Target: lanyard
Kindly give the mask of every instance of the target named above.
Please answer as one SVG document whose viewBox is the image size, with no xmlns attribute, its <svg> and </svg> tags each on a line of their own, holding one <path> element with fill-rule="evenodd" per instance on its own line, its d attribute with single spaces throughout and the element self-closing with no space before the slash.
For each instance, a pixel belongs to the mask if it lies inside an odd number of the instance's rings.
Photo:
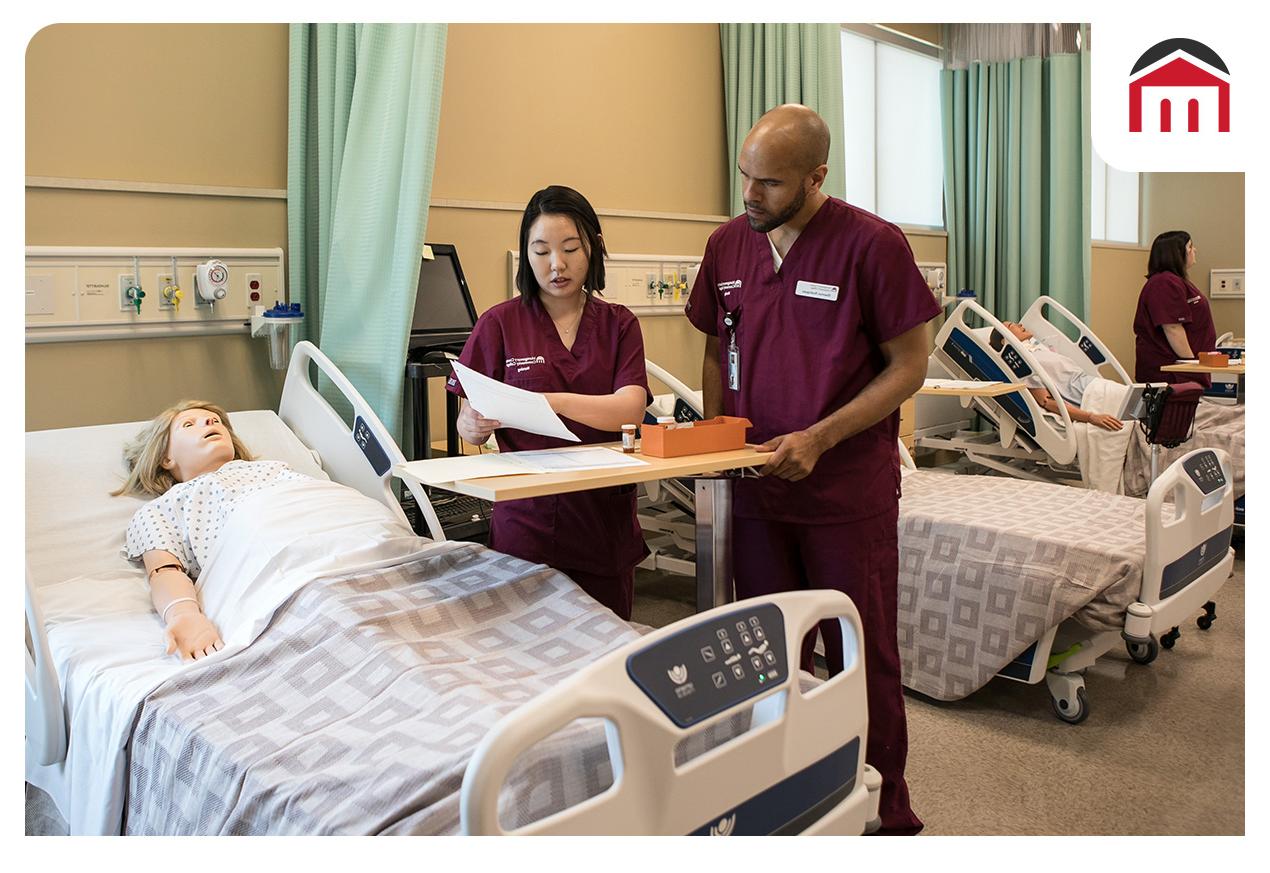
<svg viewBox="0 0 1270 873">
<path fill-rule="evenodd" d="M 740 373 L 740 357 L 737 339 L 737 330 L 740 318 L 740 307 L 730 312 L 725 312 L 723 322 L 728 331 L 728 388 L 735 391 L 739 391 Z"/>
</svg>

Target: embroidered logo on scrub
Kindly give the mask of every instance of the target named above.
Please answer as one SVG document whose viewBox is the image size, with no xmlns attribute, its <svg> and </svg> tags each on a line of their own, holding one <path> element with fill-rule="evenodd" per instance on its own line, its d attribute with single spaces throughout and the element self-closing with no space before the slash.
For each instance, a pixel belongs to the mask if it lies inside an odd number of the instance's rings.
<svg viewBox="0 0 1270 873">
<path fill-rule="evenodd" d="M 543 355 L 514 358 L 508 358 L 505 362 L 505 369 L 509 371 L 514 371 L 520 373 L 527 372 L 532 366 L 536 365 L 545 364 L 545 359 Z"/>
<path fill-rule="evenodd" d="M 733 280 L 731 281 L 723 282 L 717 284 L 717 289 L 722 292 L 725 297 L 729 296 L 732 290 L 739 290 L 742 286 L 742 280 Z"/>
</svg>

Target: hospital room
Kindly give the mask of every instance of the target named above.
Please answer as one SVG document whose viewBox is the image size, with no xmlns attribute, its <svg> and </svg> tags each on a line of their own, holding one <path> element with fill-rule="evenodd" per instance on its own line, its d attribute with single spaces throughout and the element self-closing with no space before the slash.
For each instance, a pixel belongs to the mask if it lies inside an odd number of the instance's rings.
<svg viewBox="0 0 1270 873">
<path fill-rule="evenodd" d="M 1090 89 L 1097 25 L 922 23 L 775 24 L 52 24 L 32 35 L 25 56 L 25 835 L 600 835 L 1245 836 L 1245 175 L 1241 172 L 1128 172 L 1094 151 Z M 1231 74 L 1218 52 L 1190 38 L 1143 46 L 1126 88 L 1153 137 L 1227 118 Z"/>
</svg>

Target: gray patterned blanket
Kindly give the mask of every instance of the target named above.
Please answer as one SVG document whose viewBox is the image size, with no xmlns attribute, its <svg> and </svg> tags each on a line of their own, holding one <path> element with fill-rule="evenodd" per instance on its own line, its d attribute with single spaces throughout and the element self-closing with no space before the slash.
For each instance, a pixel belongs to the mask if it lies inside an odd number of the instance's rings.
<svg viewBox="0 0 1270 873">
<path fill-rule="evenodd" d="M 1185 453 L 1198 448 L 1211 448 L 1224 450 L 1230 457 L 1234 481 L 1236 499 L 1244 494 L 1245 418 L 1243 405 L 1225 405 L 1202 400 L 1197 406 L 1193 435 L 1190 439 L 1173 449 L 1160 448 L 1158 469 L 1162 471 Z M 1151 449 L 1141 429 L 1135 426 L 1133 436 L 1129 442 L 1123 474 L 1125 494 L 1137 497 L 1145 496 L 1150 485 Z"/>
<path fill-rule="evenodd" d="M 899 524 L 899 641 L 904 685 L 940 700 L 959 700 L 980 687 L 1051 627 L 1071 616 L 1094 631 L 1113 629 L 1123 624 L 1123 611 L 1139 594 L 1145 556 L 1144 501 L 1085 489 L 999 477 L 958 475 L 918 470 L 904 475 Z"/>
<path fill-rule="evenodd" d="M 470 544 L 455 544 L 455 548 L 401 565 L 312 582 L 299 589 L 251 646 L 230 658 L 191 669 L 152 691 L 141 708 L 130 745 L 126 832 L 130 834 L 291 834 L 454 833 L 459 827 L 458 789 L 475 745 L 503 715 L 605 653 L 640 635 L 558 572 Z M 590 719 L 535 748 L 509 780 L 500 803 L 506 827 L 521 824 L 600 792 L 613 781 L 601 722 Z"/>
</svg>

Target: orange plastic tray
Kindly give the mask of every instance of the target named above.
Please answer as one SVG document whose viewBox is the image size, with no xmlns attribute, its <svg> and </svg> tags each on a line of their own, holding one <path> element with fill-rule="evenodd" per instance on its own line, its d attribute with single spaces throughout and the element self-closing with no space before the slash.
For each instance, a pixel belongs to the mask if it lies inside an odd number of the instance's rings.
<svg viewBox="0 0 1270 873">
<path fill-rule="evenodd" d="M 1217 367 L 1224 367 L 1229 365 L 1229 356 L 1223 353 L 1215 352 L 1201 352 L 1198 356 L 1198 361 L 1202 366 Z"/>
<path fill-rule="evenodd" d="M 644 424 L 642 430 L 641 453 L 655 457 L 665 458 L 741 449 L 745 446 L 746 430 L 753 425 L 748 419 L 728 416 L 719 416 L 711 419 L 694 422 L 692 426 Z"/>
</svg>

